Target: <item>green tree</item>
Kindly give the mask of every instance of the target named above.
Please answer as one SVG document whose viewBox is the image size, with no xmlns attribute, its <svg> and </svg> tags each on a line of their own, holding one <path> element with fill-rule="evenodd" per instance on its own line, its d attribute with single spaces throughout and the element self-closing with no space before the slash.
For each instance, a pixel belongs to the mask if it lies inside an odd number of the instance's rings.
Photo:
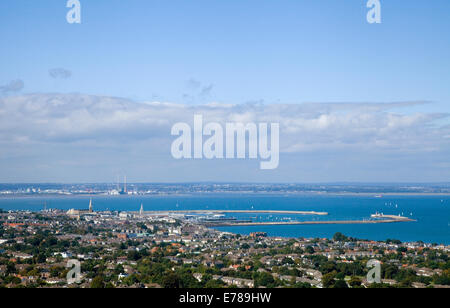
<svg viewBox="0 0 450 308">
<path fill-rule="evenodd" d="M 362 282 L 360 278 L 354 276 L 350 279 L 349 283 L 351 287 L 357 287 L 361 286 Z"/>
<path fill-rule="evenodd" d="M 170 273 L 163 278 L 162 284 L 163 288 L 180 288 L 180 278 L 177 274 L 173 273 Z"/>
<path fill-rule="evenodd" d="M 344 288 L 348 288 L 348 287 L 347 283 L 343 280 L 336 280 L 335 284 L 334 284 L 333 288 L 339 288 L 343 289 Z"/>
<path fill-rule="evenodd" d="M 104 280 L 102 276 L 97 276 L 92 280 L 90 288 L 98 289 L 105 288 L 105 285 Z"/>
<path fill-rule="evenodd" d="M 264 273 L 260 273 L 255 280 L 255 283 L 259 286 L 272 287 L 275 285 L 275 281 L 273 277 L 270 273 L 266 272 L 262 272 Z"/>
<path fill-rule="evenodd" d="M 349 238 L 340 232 L 338 232 L 334 234 L 333 239 L 335 241 L 347 241 L 348 239 Z"/>
<path fill-rule="evenodd" d="M 322 283 L 324 288 L 329 288 L 333 286 L 335 281 L 336 272 L 330 272 L 332 273 L 328 273 L 322 276 Z"/>
<path fill-rule="evenodd" d="M 311 246 L 307 246 L 305 250 L 308 254 L 313 254 L 315 251 L 313 247 Z"/>
<path fill-rule="evenodd" d="M 205 288 L 222 288 L 224 285 L 225 284 L 221 281 L 212 279 L 210 280 L 205 284 Z"/>
</svg>

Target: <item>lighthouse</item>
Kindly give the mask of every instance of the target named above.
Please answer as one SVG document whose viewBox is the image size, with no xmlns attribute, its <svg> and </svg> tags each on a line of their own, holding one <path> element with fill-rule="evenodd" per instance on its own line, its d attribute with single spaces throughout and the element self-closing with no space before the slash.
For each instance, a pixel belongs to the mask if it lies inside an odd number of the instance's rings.
<svg viewBox="0 0 450 308">
<path fill-rule="evenodd" d="M 144 213 L 144 211 L 143 204 L 141 202 L 141 205 L 139 213 L 142 217 Z"/>
<path fill-rule="evenodd" d="M 92 199 L 90 199 L 89 208 L 89 213 L 93 213 L 93 210 Z"/>
</svg>

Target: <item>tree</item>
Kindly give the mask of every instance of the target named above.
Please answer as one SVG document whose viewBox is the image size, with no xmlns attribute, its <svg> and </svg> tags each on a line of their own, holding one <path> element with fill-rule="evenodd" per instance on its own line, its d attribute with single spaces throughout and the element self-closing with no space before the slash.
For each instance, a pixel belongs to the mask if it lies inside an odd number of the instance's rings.
<svg viewBox="0 0 450 308">
<path fill-rule="evenodd" d="M 347 283 L 343 280 L 337 280 L 334 285 L 333 288 L 339 288 L 343 289 L 344 288 L 348 288 L 348 287 Z"/>
<path fill-rule="evenodd" d="M 410 277 L 406 277 L 408 278 L 404 278 L 398 285 L 399 287 L 404 288 L 410 288 L 412 287 L 413 279 Z"/>
<path fill-rule="evenodd" d="M 210 280 L 205 284 L 205 288 L 222 288 L 224 285 L 225 284 L 221 281 L 212 279 Z"/>
<path fill-rule="evenodd" d="M 306 249 L 305 249 L 308 254 L 313 254 L 315 252 L 313 247 L 311 246 L 307 246 Z"/>
<path fill-rule="evenodd" d="M 181 273 L 179 276 L 180 282 L 180 288 L 196 288 L 200 287 L 200 285 L 197 279 L 189 272 L 190 273 L 186 272 L 185 273 Z"/>
<path fill-rule="evenodd" d="M 138 252 L 134 250 L 128 252 L 127 259 L 131 261 L 138 261 L 142 257 L 139 252 Z"/>
<path fill-rule="evenodd" d="M 434 275 L 433 277 L 433 281 L 435 284 L 444 285 L 450 285 L 450 270 L 448 269 L 444 271 L 442 275 Z"/>
<path fill-rule="evenodd" d="M 295 283 L 293 286 L 293 288 L 312 288 L 312 287 L 309 283 L 297 282 L 299 283 Z"/>
<path fill-rule="evenodd" d="M 351 287 L 357 287 L 361 286 L 362 282 L 360 278 L 354 276 L 352 277 L 351 278 L 349 283 Z"/>
<path fill-rule="evenodd" d="M 329 261 L 321 265 L 320 266 L 319 270 L 320 270 L 322 274 L 330 273 L 331 272 L 336 271 L 336 266 L 335 262 Z"/>
<path fill-rule="evenodd" d="M 402 243 L 400 240 L 392 239 L 387 239 L 386 242 L 388 244 L 392 244 L 390 243 L 395 244 L 396 244 L 398 245 Z"/>
<path fill-rule="evenodd" d="M 394 277 L 399 271 L 398 267 L 390 264 L 391 265 L 382 266 L 382 277 L 384 277 L 386 279 L 393 279 Z"/>
<path fill-rule="evenodd" d="M 35 262 L 39 264 L 41 263 L 45 263 L 46 261 L 46 256 L 42 253 L 41 253 L 35 258 Z"/>
<path fill-rule="evenodd" d="M 258 286 L 273 287 L 275 283 L 275 281 L 273 277 L 270 273 L 266 272 L 263 272 L 259 274 L 255 280 L 255 282 Z"/>
<path fill-rule="evenodd" d="M 341 242 L 349 240 L 347 239 L 349 238 L 340 232 L 338 232 L 334 234 L 333 239 L 335 241 L 341 241 Z"/>
<path fill-rule="evenodd" d="M 241 245 L 241 249 L 246 250 L 248 250 L 250 248 L 249 244 L 245 243 Z"/>
<path fill-rule="evenodd" d="M 104 280 L 102 276 L 97 276 L 92 280 L 91 284 L 91 288 L 98 289 L 105 288 L 105 285 Z"/>
<path fill-rule="evenodd" d="M 162 284 L 163 288 L 180 288 L 180 278 L 177 274 L 173 273 L 170 273 L 163 278 Z"/>
<path fill-rule="evenodd" d="M 399 247 L 397 250 L 398 253 L 406 253 L 407 252 L 407 248 L 405 247 Z"/>
<path fill-rule="evenodd" d="M 329 288 L 333 286 L 334 284 L 336 273 L 337 272 L 330 272 L 332 273 L 328 273 L 322 276 L 322 283 L 324 288 Z"/>
<path fill-rule="evenodd" d="M 6 269 L 6 273 L 7 275 L 12 274 L 17 272 L 15 265 L 13 262 L 8 262 Z"/>
<path fill-rule="evenodd" d="M 282 261 L 282 263 L 283 265 L 288 264 L 293 265 L 295 263 L 293 259 L 292 258 L 284 257 Z"/>
<path fill-rule="evenodd" d="M 374 283 L 370 284 L 368 288 L 379 289 L 381 289 L 394 288 L 389 285 L 390 284 L 379 283 Z"/>
</svg>

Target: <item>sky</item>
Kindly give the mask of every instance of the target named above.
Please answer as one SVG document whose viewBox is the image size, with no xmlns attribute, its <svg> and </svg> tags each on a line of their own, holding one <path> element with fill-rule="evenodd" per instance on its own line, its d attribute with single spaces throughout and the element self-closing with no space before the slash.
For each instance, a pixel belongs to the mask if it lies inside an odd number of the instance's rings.
<svg viewBox="0 0 450 308">
<path fill-rule="evenodd" d="M 382 24 L 368 24 L 366 0 L 192 0 L 95 0 L 81 0 L 81 24 L 69 24 L 66 20 L 66 0 L 2 0 L 0 5 L 0 182 L 114 182 L 118 175 L 127 175 L 130 182 L 246 181 L 253 182 L 448 182 L 450 178 L 450 89 L 450 2 L 446 0 L 420 1 L 381 0 Z M 178 121 L 191 122 L 195 112 L 218 121 L 278 121 L 280 125 L 280 167 L 270 171 L 259 170 L 257 160 L 175 160 L 170 154 L 172 125 Z"/>
</svg>

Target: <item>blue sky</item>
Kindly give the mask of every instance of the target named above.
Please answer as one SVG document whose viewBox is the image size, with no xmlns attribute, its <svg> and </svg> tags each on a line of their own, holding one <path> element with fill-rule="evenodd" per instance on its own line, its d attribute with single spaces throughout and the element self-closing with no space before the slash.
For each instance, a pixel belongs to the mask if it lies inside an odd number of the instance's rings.
<svg viewBox="0 0 450 308">
<path fill-rule="evenodd" d="M 78 92 L 126 97 L 142 100 L 152 99 L 156 95 L 166 101 L 182 102 L 184 93 L 190 94 L 185 82 L 192 78 L 213 87 L 210 99 L 228 103 L 241 103 L 261 99 L 270 103 L 322 102 L 432 100 L 448 111 L 450 75 L 450 39 L 448 35 L 450 28 L 450 4 L 447 0 L 421 1 L 382 1 L 382 25 L 369 25 L 364 18 L 367 12 L 366 0 L 334 1 L 328 0 L 308 1 L 200 0 L 138 1 L 108 0 L 82 1 L 82 25 L 69 25 L 65 19 L 65 1 L 47 1 L 3 0 L 0 4 L 0 34 L 4 43 L 0 51 L 1 64 L 0 79 L 2 85 L 14 77 L 25 80 L 26 92 Z M 70 82 L 56 82 L 48 78 L 47 70 L 54 67 L 62 67 L 74 72 Z"/>
<path fill-rule="evenodd" d="M 420 1 L 406 1 L 382 0 L 382 24 L 367 24 L 366 0 L 192 0 L 170 0 L 160 1 L 138 0 L 82 0 L 82 25 L 68 24 L 65 18 L 67 11 L 65 0 L 1 0 L 0 5 L 0 86 L 4 86 L 15 80 L 23 81 L 23 90 L 4 95 L 8 98 L 38 93 L 47 98 L 50 93 L 78 93 L 103 97 L 112 96 L 137 101 L 158 101 L 189 105 L 199 105 L 207 103 L 240 104 L 259 102 L 270 105 L 313 103 L 374 103 L 428 101 L 433 103 L 393 107 L 387 113 L 405 115 L 450 113 L 450 17 L 450 2 L 446 0 Z M 251 180 L 303 181 L 383 181 L 383 168 L 392 173 L 387 181 L 428 181 L 449 179 L 450 167 L 446 160 L 448 148 L 441 142 L 435 141 L 433 154 L 412 154 L 406 150 L 399 154 L 371 151 L 364 160 L 352 147 L 344 148 L 342 158 L 329 148 L 321 161 L 313 154 L 307 157 L 307 166 L 329 166 L 315 175 L 313 169 L 292 171 L 306 159 L 300 154 L 288 154 L 278 172 L 262 175 L 253 171 L 253 164 L 243 171 L 237 162 L 235 175 L 211 177 L 206 173 L 212 163 L 163 161 L 166 168 L 182 166 L 199 175 L 198 179 L 187 173 L 169 177 L 163 169 L 151 173 L 140 171 L 138 165 L 129 165 L 130 177 L 141 181 L 174 180 L 231 180 L 240 179 Z M 38 145 L 18 145 L 12 141 L 4 141 L 1 146 L 8 149 L 8 155 L 0 158 L 0 167 L 5 168 L 0 181 L 37 181 L 41 179 L 25 170 L 41 162 L 41 176 L 47 181 L 84 181 L 105 181 L 115 178 L 115 173 L 126 173 L 109 166 L 90 175 L 88 166 L 80 162 L 72 168 L 47 163 L 48 155 L 41 150 L 56 146 L 54 160 L 74 152 L 66 146 L 34 140 Z M 342 170 L 343 158 L 353 155 L 360 165 L 348 172 Z M 448 125 L 448 118 L 436 115 L 431 122 L 419 122 L 424 126 Z M 439 163 L 433 167 L 428 165 L 413 174 L 408 168 L 425 160 Z M 69 73 L 68 78 L 51 78 L 48 70 L 60 68 Z M 115 155 L 114 150 L 92 148 L 92 156 Z M 153 164 L 161 164 L 158 154 L 151 153 Z M 226 170 L 231 167 L 222 162 L 216 162 Z M 362 171 L 362 166 L 378 166 Z M 443 139 L 448 132 L 440 130 Z M 9 127 L 0 132 L 7 135 Z"/>
</svg>

